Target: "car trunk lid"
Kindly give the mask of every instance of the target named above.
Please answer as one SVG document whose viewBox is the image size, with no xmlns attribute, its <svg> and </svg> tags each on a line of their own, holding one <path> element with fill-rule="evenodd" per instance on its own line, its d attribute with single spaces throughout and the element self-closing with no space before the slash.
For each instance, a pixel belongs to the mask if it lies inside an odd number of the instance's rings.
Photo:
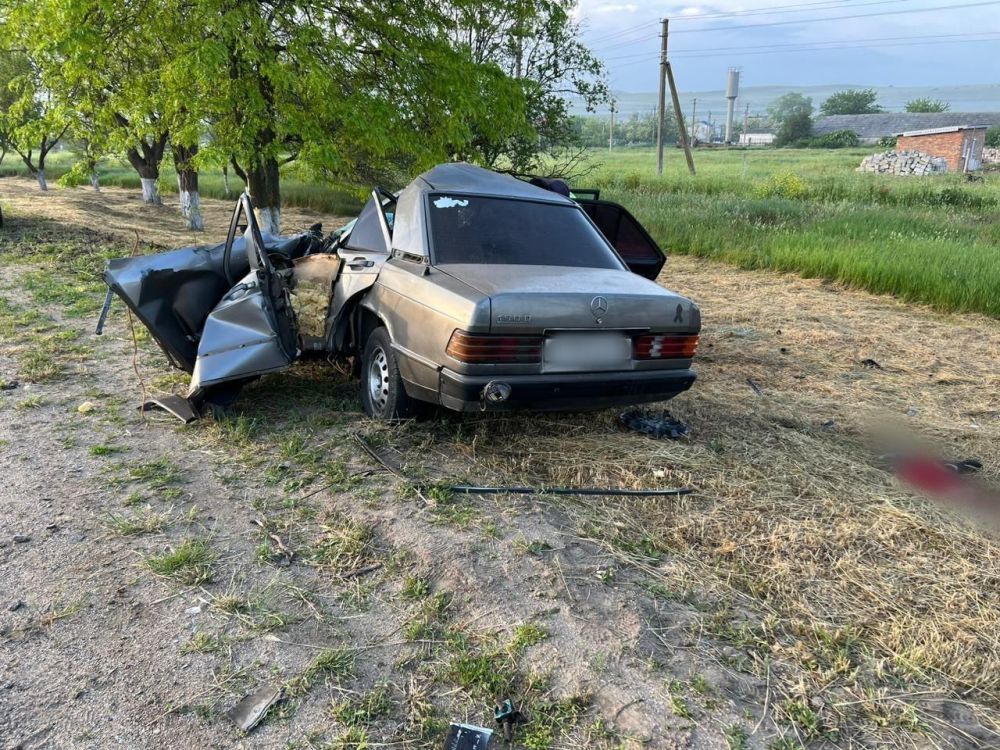
<svg viewBox="0 0 1000 750">
<path fill-rule="evenodd" d="M 561 329 L 610 330 L 647 330 L 697 332 L 700 326 L 697 308 L 688 300 L 628 271 L 550 266 L 448 264 L 438 268 L 491 298 L 491 332 L 541 332 Z"/>
</svg>

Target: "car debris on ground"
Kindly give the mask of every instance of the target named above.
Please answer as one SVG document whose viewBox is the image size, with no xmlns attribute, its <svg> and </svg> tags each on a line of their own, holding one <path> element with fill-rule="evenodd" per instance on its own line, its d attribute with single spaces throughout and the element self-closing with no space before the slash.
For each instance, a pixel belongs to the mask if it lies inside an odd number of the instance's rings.
<svg viewBox="0 0 1000 750">
<path fill-rule="evenodd" d="M 284 370 L 308 351 L 351 364 L 366 414 L 377 419 L 408 419 L 430 404 L 458 411 L 579 410 L 666 400 L 690 388 L 696 378 L 691 366 L 702 322 L 698 305 L 654 282 L 666 261 L 663 251 L 625 208 L 590 191 L 573 199 L 551 181 L 542 186 L 462 163 L 441 165 L 419 176 L 397 194 L 377 187 L 355 220 L 325 237 L 319 224 L 290 237 L 262 236 L 248 194 L 240 196 L 225 242 L 109 261 L 104 277 L 109 288 L 149 330 L 174 365 L 192 375 L 187 395 L 152 398 L 143 408 L 161 407 L 188 423 L 212 409 L 229 407 L 245 384 L 265 374 Z"/>
<path fill-rule="evenodd" d="M 260 687 L 248 695 L 227 712 L 227 716 L 243 731 L 250 731 L 263 719 L 267 712 L 281 697 L 281 689 L 269 684 Z"/>
</svg>

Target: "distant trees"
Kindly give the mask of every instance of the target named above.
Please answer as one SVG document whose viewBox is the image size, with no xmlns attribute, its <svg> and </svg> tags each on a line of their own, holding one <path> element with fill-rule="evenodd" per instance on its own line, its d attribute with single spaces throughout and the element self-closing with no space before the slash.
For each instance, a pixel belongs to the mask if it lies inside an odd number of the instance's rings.
<svg viewBox="0 0 1000 750">
<path fill-rule="evenodd" d="M 919 97 L 908 101 L 905 105 L 905 111 L 909 113 L 938 113 L 947 112 L 950 108 L 950 104 L 941 100 L 935 100 L 925 97 Z"/>
<path fill-rule="evenodd" d="M 813 107 L 812 99 L 797 92 L 790 92 L 772 101 L 767 108 L 768 119 L 773 127 L 779 129 L 790 118 L 804 114 L 811 118 Z"/>
<path fill-rule="evenodd" d="M 882 112 L 883 108 L 877 104 L 877 92 L 873 89 L 850 89 L 834 93 L 821 104 L 820 110 L 823 115 L 838 115 L 871 114 Z"/>
<path fill-rule="evenodd" d="M 801 110 L 788 115 L 779 126 L 776 132 L 774 143 L 776 147 L 803 145 L 811 136 L 813 124 L 810 113 L 805 110 Z"/>
<path fill-rule="evenodd" d="M 4 105 L 0 113 L 0 138 L 4 151 L 10 150 L 18 154 L 30 173 L 35 177 L 42 192 L 48 190 L 45 162 L 48 155 L 69 128 L 69 121 L 64 110 L 50 89 L 46 87 L 38 68 L 30 57 L 18 50 L 0 49 L 0 81 L 6 90 L 0 95 L 0 104 Z"/>
<path fill-rule="evenodd" d="M 985 138 L 985 146 L 992 148 L 1000 148 L 1000 126 L 995 126 L 988 129 Z"/>
</svg>

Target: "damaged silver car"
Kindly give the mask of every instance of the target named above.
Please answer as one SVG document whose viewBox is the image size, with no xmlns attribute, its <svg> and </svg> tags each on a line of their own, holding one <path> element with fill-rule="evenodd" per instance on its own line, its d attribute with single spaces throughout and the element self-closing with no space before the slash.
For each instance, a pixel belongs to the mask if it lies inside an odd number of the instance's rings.
<svg viewBox="0 0 1000 750">
<path fill-rule="evenodd" d="M 669 399 L 690 387 L 696 378 L 691 368 L 701 324 L 698 306 L 654 282 L 665 261 L 662 251 L 628 211 L 592 192 L 574 199 L 515 178 L 466 164 L 445 164 L 420 175 L 397 195 L 376 188 L 355 221 L 324 238 L 320 226 L 291 237 L 261 237 L 248 195 L 240 197 L 225 243 L 110 261 L 104 276 L 108 285 L 149 330 L 174 365 L 192 374 L 188 395 L 154 401 L 187 421 L 196 418 L 209 406 L 228 406 L 248 380 L 287 368 L 307 350 L 350 359 L 360 382 L 360 396 L 366 414 L 383 419 L 408 418 L 428 403 L 456 410 L 578 410 Z"/>
</svg>

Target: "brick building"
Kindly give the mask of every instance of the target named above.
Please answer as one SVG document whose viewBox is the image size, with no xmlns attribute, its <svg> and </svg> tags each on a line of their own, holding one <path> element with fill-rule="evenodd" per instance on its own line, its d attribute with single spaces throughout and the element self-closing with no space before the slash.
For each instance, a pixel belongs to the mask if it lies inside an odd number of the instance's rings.
<svg viewBox="0 0 1000 750">
<path fill-rule="evenodd" d="M 976 170 L 981 166 L 987 126 L 957 126 L 907 131 L 897 134 L 897 151 L 919 151 L 934 157 L 940 157 L 946 159 L 949 172 L 963 172 Z"/>
</svg>

